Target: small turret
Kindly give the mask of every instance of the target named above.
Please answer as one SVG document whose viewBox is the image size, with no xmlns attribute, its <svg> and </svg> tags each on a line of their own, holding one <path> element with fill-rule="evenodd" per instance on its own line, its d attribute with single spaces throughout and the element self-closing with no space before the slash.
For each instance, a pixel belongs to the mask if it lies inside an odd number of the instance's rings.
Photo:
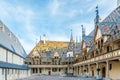
<svg viewBox="0 0 120 80">
<path fill-rule="evenodd" d="M 46 42 L 46 34 L 43 35 L 44 39 L 44 45 Z"/>
</svg>

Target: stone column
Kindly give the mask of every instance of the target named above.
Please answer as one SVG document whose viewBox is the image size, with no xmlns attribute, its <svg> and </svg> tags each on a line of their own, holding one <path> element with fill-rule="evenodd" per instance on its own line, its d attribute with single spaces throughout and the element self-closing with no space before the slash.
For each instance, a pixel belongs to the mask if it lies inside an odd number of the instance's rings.
<svg viewBox="0 0 120 80">
<path fill-rule="evenodd" d="M 74 73 L 74 67 L 72 69 L 73 71 L 73 75 Z"/>
<path fill-rule="evenodd" d="M 86 73 L 84 72 L 85 68 L 85 65 L 83 65 L 83 77 L 85 77 Z"/>
<path fill-rule="evenodd" d="M 90 64 L 88 64 L 88 76 L 90 76 L 90 70 L 91 72 L 90 65 Z"/>
<path fill-rule="evenodd" d="M 96 66 L 96 75 L 98 75 L 97 68 L 99 68 L 99 65 L 97 61 Z"/>
<path fill-rule="evenodd" d="M 39 67 L 38 70 L 38 75 L 40 71 L 39 72 Z"/>
<path fill-rule="evenodd" d="M 80 76 L 81 74 L 81 64 L 79 67 L 80 68 L 79 71 Z"/>
<path fill-rule="evenodd" d="M 110 80 L 109 75 L 109 61 L 107 59 L 106 64 L 106 80 Z"/>
<path fill-rule="evenodd" d="M 44 75 L 45 73 L 45 66 L 44 68 Z"/>
<path fill-rule="evenodd" d="M 79 76 L 79 67 L 79 65 L 77 70 L 78 70 L 77 72 Z"/>
</svg>

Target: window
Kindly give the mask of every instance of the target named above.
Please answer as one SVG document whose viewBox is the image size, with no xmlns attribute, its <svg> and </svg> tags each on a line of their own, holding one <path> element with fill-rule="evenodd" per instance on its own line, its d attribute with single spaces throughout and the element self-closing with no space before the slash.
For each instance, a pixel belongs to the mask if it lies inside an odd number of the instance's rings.
<svg viewBox="0 0 120 80">
<path fill-rule="evenodd" d="M 12 70 L 12 75 L 13 73 L 13 68 Z"/>
<path fill-rule="evenodd" d="M 0 31 L 4 31 L 4 26 L 2 25 L 0 25 Z"/>
<path fill-rule="evenodd" d="M 109 46 L 107 46 L 107 52 L 109 52 Z"/>
<path fill-rule="evenodd" d="M 41 73 L 41 68 L 39 68 L 39 73 Z"/>
<path fill-rule="evenodd" d="M 112 64 L 109 64 L 109 70 L 113 69 L 112 68 Z"/>
<path fill-rule="evenodd" d="M 61 71 L 60 67 L 59 69 L 59 73 Z"/>
<path fill-rule="evenodd" d="M 9 69 L 7 69 L 7 73 L 9 74 Z"/>
<path fill-rule="evenodd" d="M 2 67 L 2 75 L 4 75 L 4 69 Z"/>
<path fill-rule="evenodd" d="M 101 41 L 101 48 L 103 45 L 103 38 Z"/>
<path fill-rule="evenodd" d="M 57 68 L 53 68 L 52 71 L 55 72 L 57 71 Z"/>
<path fill-rule="evenodd" d="M 100 42 L 98 42 L 98 48 L 100 48 Z"/>
<path fill-rule="evenodd" d="M 17 70 L 15 70 L 15 74 L 17 74 Z"/>
</svg>

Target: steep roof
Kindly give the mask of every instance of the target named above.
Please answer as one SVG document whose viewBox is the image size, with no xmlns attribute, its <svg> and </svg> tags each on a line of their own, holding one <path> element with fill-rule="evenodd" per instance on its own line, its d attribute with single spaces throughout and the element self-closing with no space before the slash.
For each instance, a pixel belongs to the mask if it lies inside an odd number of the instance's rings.
<svg viewBox="0 0 120 80">
<path fill-rule="evenodd" d="M 2 21 L 0 21 L 0 28 L 1 26 L 0 35 L 0 46 L 7 49 L 16 54 L 24 58 L 27 56 L 27 55 L 23 47 L 16 36 L 8 29 Z M 3 29 L 2 30 L 2 28 L 3 28 Z"/>
<path fill-rule="evenodd" d="M 45 50 L 46 51 L 53 51 L 53 53 L 56 49 L 60 49 L 67 48 L 69 44 L 69 42 L 61 41 L 52 41 L 46 40 L 44 45 L 43 41 L 39 41 L 33 49 L 29 54 L 28 57 L 32 55 L 32 54 L 36 54 L 37 53 Z M 47 55 L 43 53 L 42 55 L 44 56 Z"/>
<path fill-rule="evenodd" d="M 87 36 L 84 38 L 84 42 L 86 46 L 92 46 L 93 44 L 93 36 Z"/>
</svg>

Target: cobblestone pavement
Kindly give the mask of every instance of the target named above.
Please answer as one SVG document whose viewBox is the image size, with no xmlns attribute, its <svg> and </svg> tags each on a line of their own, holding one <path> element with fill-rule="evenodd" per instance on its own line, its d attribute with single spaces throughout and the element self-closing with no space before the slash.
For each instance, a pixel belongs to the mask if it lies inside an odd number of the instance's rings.
<svg viewBox="0 0 120 80">
<path fill-rule="evenodd" d="M 70 77 L 56 76 L 47 76 L 41 75 L 43 76 L 32 76 L 27 78 L 21 79 L 17 79 L 20 80 L 97 80 L 93 78 L 88 78 L 74 77 Z"/>
</svg>

